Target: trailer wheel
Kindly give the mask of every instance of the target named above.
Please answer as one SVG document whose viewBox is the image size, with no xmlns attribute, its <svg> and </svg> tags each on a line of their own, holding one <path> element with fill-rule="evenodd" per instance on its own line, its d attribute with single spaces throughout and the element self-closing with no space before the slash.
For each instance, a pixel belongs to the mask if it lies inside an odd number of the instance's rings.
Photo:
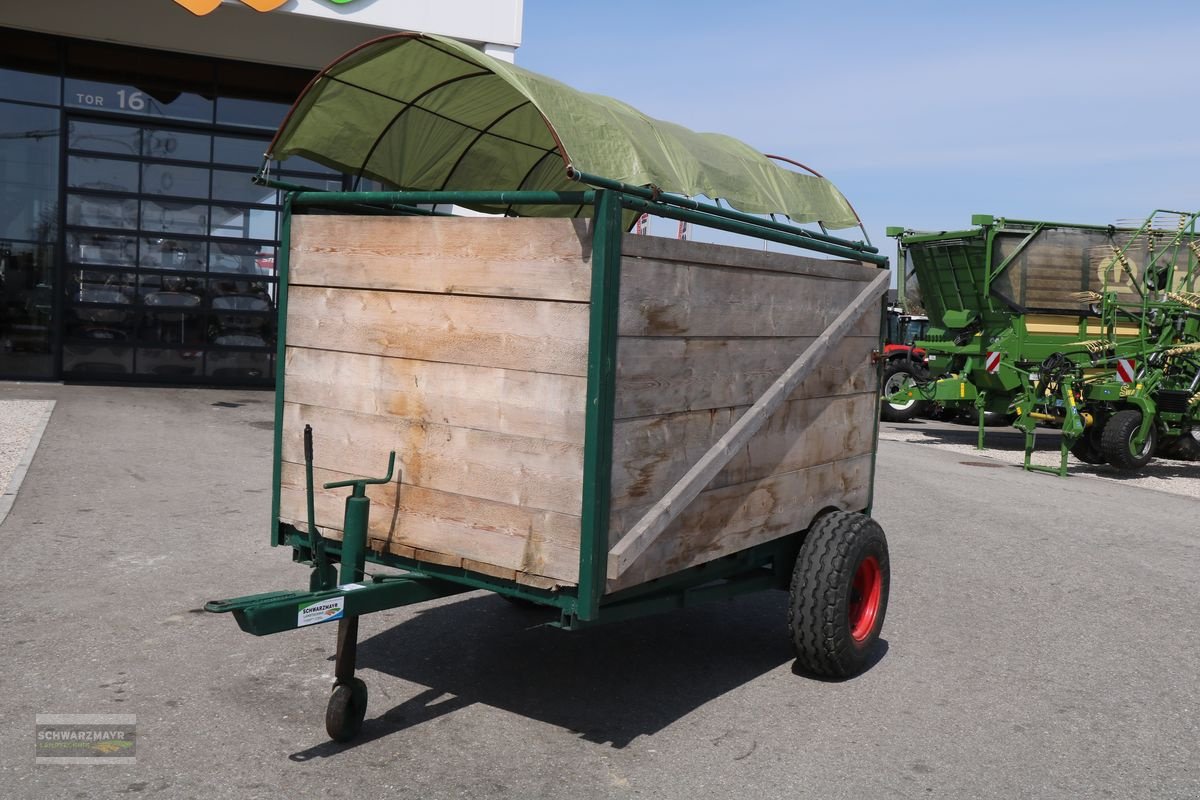
<svg viewBox="0 0 1200 800">
<path fill-rule="evenodd" d="M 821 677 L 844 678 L 861 673 L 868 665 L 885 617 L 890 587 L 890 565 L 886 537 L 878 523 L 863 514 L 835 511 L 821 517 L 808 531 L 796 560 L 791 582 L 788 624 L 798 663 L 803 670 Z"/>
<path fill-rule="evenodd" d="M 365 717 L 368 699 L 367 685 L 360 679 L 353 677 L 349 683 L 339 683 L 334 686 L 326 711 L 326 731 L 330 738 L 338 742 L 350 741 L 358 735 Z"/>
<path fill-rule="evenodd" d="M 1106 461 L 1112 466 L 1123 471 L 1136 471 L 1149 463 L 1155 450 L 1156 438 L 1156 429 L 1151 427 L 1141 447 L 1134 449 L 1133 439 L 1140 427 L 1142 420 L 1142 413 L 1135 409 L 1125 409 L 1114 414 L 1105 426 L 1101 436 L 1101 449 Z"/>
<path fill-rule="evenodd" d="M 1105 463 L 1106 459 L 1101 446 L 1103 427 L 1097 422 L 1085 429 L 1085 431 L 1070 449 L 1071 454 L 1080 461 L 1087 464 L 1096 465 Z"/>
<path fill-rule="evenodd" d="M 897 359 L 886 366 L 882 380 L 882 391 L 883 400 L 881 410 L 881 418 L 886 421 L 893 422 L 902 422 L 910 420 L 919 415 L 926 405 L 925 401 L 913 398 L 902 404 L 888 402 L 886 398 L 902 389 L 907 382 L 914 377 L 912 371 L 902 359 Z"/>
</svg>

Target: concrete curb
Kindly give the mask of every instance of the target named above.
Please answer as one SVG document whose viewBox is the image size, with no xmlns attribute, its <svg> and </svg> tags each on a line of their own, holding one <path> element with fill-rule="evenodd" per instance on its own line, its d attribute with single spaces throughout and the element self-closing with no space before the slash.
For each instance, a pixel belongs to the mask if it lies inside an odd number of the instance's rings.
<svg viewBox="0 0 1200 800">
<path fill-rule="evenodd" d="M 50 400 L 48 408 L 44 411 L 41 418 L 37 423 L 27 447 L 11 476 L 8 486 L 0 497 L 0 526 L 3 524 L 16 499 L 17 495 L 26 473 L 36 453 L 43 435 L 58 401 Z"/>
</svg>

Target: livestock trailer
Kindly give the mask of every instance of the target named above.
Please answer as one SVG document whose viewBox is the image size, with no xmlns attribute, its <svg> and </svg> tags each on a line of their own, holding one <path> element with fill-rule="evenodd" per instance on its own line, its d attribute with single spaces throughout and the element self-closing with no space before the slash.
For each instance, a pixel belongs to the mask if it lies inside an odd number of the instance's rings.
<svg viewBox="0 0 1200 800">
<path fill-rule="evenodd" d="M 364 718 L 368 690 L 354 674 L 358 616 L 479 588 L 557 611 L 551 624 L 572 630 L 766 589 L 790 590 L 789 624 L 800 665 L 814 674 L 844 678 L 867 667 L 884 619 L 891 577 L 886 539 L 871 514 L 878 416 L 878 352 L 889 271 L 877 248 L 828 233 L 855 224 L 855 213 L 828 180 L 784 168 L 737 141 L 652 120 L 613 100 L 584 95 L 438 36 L 387 36 L 345 55 L 314 79 L 275 138 L 267 162 L 298 154 L 389 188 L 327 193 L 286 185 L 279 264 L 279 315 L 271 538 L 311 568 L 308 589 L 212 601 L 207 610 L 233 613 L 243 630 L 260 635 L 338 621 L 335 687 L 326 714 L 326 730 L 337 741 L 354 737 Z M 642 215 L 748 236 L 756 246 L 739 247 L 628 233 Z M 823 258 L 766 250 L 764 242 L 813 250 Z M 685 194 L 724 198 L 725 203 L 696 201 Z"/>
</svg>

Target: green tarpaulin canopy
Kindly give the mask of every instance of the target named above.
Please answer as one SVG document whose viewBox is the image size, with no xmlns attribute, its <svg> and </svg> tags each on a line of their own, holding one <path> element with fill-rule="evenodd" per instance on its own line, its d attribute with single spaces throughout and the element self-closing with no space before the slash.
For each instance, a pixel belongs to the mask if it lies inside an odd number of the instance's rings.
<svg viewBox="0 0 1200 800">
<path fill-rule="evenodd" d="M 858 218 L 842 194 L 825 178 L 786 170 L 741 141 L 714 133 L 697 133 L 675 124 L 654 119 L 615 99 L 577 91 L 561 83 L 495 59 L 457 41 L 427 34 L 398 34 L 377 39 L 347 53 L 320 73 L 298 100 L 272 143 L 269 156 L 280 160 L 297 154 L 347 173 L 376 179 L 393 188 L 412 190 L 573 190 L 579 187 L 567 177 L 567 167 L 634 186 L 655 186 L 666 192 L 719 199 L 746 213 L 783 213 L 798 223 L 821 223 L 834 230 L 859 225 Z M 572 215 L 582 210 L 563 206 L 521 207 L 525 215 Z"/>
</svg>

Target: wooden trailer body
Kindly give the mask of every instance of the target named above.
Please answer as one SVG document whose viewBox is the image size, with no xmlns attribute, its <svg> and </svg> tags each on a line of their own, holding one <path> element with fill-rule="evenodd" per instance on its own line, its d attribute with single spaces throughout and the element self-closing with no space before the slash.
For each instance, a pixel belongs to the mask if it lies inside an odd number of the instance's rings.
<svg viewBox="0 0 1200 800">
<path fill-rule="evenodd" d="M 870 508 L 877 420 L 877 368 L 871 355 L 879 346 L 886 271 L 852 262 L 630 234 L 611 236 L 619 246 L 611 331 L 596 323 L 593 221 L 580 219 L 381 216 L 298 214 L 292 217 L 282 304 L 276 503 L 279 524 L 302 530 L 307 525 L 303 429 L 313 428 L 316 524 L 323 537 L 340 539 L 344 492 L 321 490 L 322 483 L 381 473 L 391 451 L 397 454 L 398 479 L 366 490 L 371 503 L 368 548 L 378 559 L 449 567 L 535 589 L 574 592 L 589 568 L 602 579 L 602 594 L 616 593 L 802 531 L 824 510 L 864 511 Z M 589 518 L 604 541 L 604 565 L 595 568 L 584 532 Z M 813 356 L 793 389 L 778 383 L 806 351 Z M 605 405 L 601 362 L 613 351 L 607 413 L 588 404 Z M 774 408 L 755 407 L 774 388 Z M 589 471 L 589 425 L 597 438 Z M 750 410 L 762 418 L 747 427 Z"/>
</svg>

